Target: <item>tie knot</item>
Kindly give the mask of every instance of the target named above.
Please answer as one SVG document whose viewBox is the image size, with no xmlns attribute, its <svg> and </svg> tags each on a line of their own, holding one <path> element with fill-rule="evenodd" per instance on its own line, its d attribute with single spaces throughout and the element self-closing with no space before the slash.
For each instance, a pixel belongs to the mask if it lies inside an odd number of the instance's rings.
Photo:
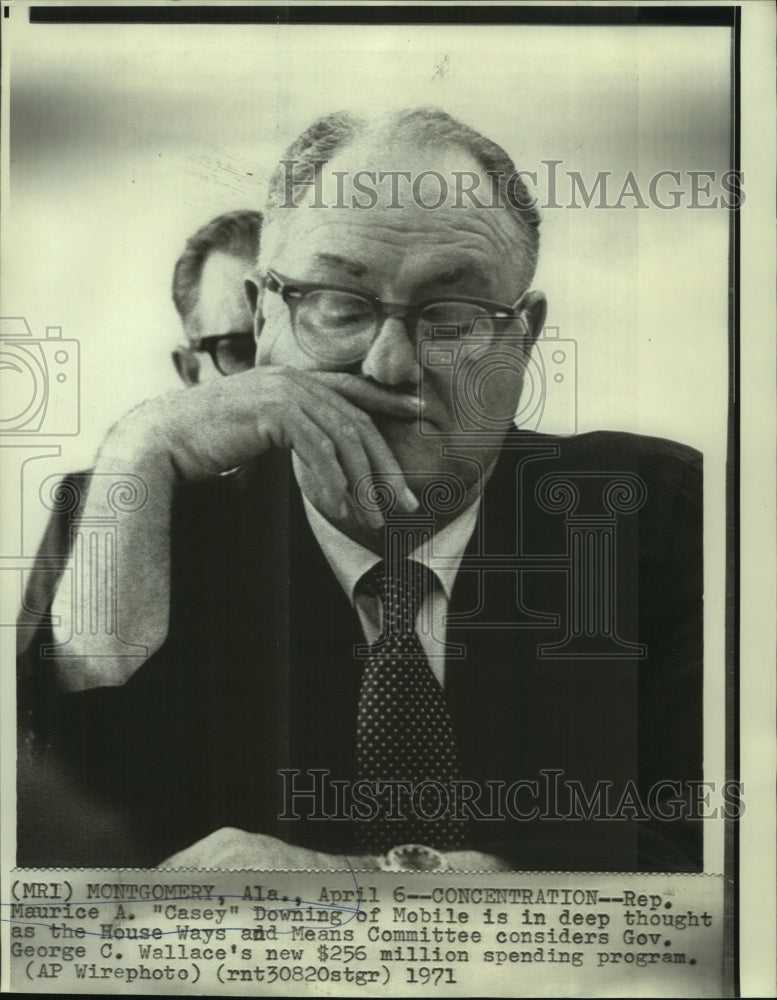
<svg viewBox="0 0 777 1000">
<path fill-rule="evenodd" d="M 428 567 L 414 560 L 406 559 L 393 563 L 381 562 L 377 564 L 364 575 L 363 581 L 375 589 L 382 603 L 384 616 L 384 630 L 391 634 L 408 634 L 414 632 L 416 618 L 425 598 L 431 591 L 434 581 L 434 574 Z"/>
</svg>

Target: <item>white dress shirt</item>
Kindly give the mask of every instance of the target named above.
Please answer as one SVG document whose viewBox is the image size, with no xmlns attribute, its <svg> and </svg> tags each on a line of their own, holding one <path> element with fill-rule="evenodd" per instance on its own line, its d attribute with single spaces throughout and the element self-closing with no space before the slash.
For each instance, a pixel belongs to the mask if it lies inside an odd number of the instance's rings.
<svg viewBox="0 0 777 1000">
<path fill-rule="evenodd" d="M 435 535 L 430 542 L 423 542 L 409 557 L 433 570 L 435 585 L 421 604 L 416 621 L 416 629 L 435 678 L 443 685 L 445 677 L 445 624 L 449 601 L 464 551 L 475 527 L 479 505 L 477 501 Z M 344 534 L 316 510 L 303 494 L 303 502 L 310 526 L 335 575 L 351 603 L 357 610 L 366 641 L 371 644 L 380 636 L 382 627 L 382 610 L 379 598 L 356 586 L 366 572 L 381 561 L 381 557 Z"/>
</svg>

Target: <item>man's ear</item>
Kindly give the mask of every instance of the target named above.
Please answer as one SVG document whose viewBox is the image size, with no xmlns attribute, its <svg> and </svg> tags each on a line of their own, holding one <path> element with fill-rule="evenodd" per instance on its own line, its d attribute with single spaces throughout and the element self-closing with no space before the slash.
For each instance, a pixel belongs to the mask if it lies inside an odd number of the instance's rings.
<svg viewBox="0 0 777 1000">
<path fill-rule="evenodd" d="M 196 353 L 187 347 L 180 347 L 172 350 L 172 360 L 178 374 L 182 381 L 188 386 L 199 384 L 200 366 L 199 358 Z"/>
<path fill-rule="evenodd" d="M 257 281 L 250 277 L 246 277 L 244 280 L 244 286 L 246 298 L 252 315 L 255 315 L 260 289 L 260 287 Z"/>
<path fill-rule="evenodd" d="M 253 327 L 254 339 L 258 342 L 264 323 L 264 318 L 261 305 L 261 286 L 257 281 L 250 277 L 245 277 L 244 282 L 245 293 L 253 318 Z M 260 364 L 258 351 L 255 364 Z"/>
<path fill-rule="evenodd" d="M 520 301 L 517 307 L 518 317 L 526 329 L 529 349 L 531 348 L 543 330 L 547 313 L 547 303 L 544 293 L 537 291 L 528 291 Z"/>
</svg>

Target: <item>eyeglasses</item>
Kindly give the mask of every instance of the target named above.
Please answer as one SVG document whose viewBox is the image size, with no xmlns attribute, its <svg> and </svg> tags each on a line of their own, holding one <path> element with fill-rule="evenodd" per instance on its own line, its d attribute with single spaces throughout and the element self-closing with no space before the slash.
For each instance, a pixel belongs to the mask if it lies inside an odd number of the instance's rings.
<svg viewBox="0 0 777 1000">
<path fill-rule="evenodd" d="M 351 364 L 366 357 L 385 320 L 390 317 L 403 319 L 410 338 L 419 340 L 425 337 L 462 337 L 472 331 L 476 322 L 478 335 L 496 335 L 499 320 L 513 319 L 517 314 L 514 308 L 488 300 L 455 297 L 424 300 L 409 304 L 387 303 L 376 297 L 344 288 L 321 284 L 294 281 L 273 270 L 268 270 L 262 281 L 266 290 L 280 294 L 289 309 L 293 332 L 300 347 L 316 360 L 341 365 Z"/>
<path fill-rule="evenodd" d="M 202 338 L 192 346 L 193 351 L 208 353 L 218 371 L 224 375 L 232 375 L 254 367 L 256 346 L 254 335 L 250 333 L 231 333 L 227 334 L 208 336 Z"/>
</svg>

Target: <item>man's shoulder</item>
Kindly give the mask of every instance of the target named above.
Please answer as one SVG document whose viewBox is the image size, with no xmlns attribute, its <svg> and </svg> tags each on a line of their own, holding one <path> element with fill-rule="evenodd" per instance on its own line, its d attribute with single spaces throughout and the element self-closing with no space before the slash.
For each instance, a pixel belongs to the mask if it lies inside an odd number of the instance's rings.
<svg viewBox="0 0 777 1000">
<path fill-rule="evenodd" d="M 583 466 L 587 464 L 596 467 L 612 464 L 619 461 L 628 465 L 636 463 L 673 463 L 679 466 L 701 468 L 703 458 L 701 452 L 686 444 L 667 438 L 622 431 L 599 430 L 568 436 L 545 434 L 517 429 L 508 435 L 505 442 L 520 446 L 522 442 L 528 447 L 552 447 L 560 459 Z"/>
<path fill-rule="evenodd" d="M 595 476 L 629 474 L 637 476 L 654 492 L 672 495 L 680 491 L 701 494 L 703 455 L 693 447 L 671 439 L 620 431 L 595 431 L 569 436 L 557 436 L 517 430 L 506 436 L 501 463 L 509 476 L 509 468 L 515 465 L 515 455 L 523 453 L 536 456 L 537 460 L 527 464 L 528 475 L 551 473 L 559 475 L 572 474 Z"/>
<path fill-rule="evenodd" d="M 514 493 L 517 478 L 522 496 L 544 497 L 550 509 L 556 510 L 554 495 L 563 508 L 561 491 L 583 499 L 585 505 L 595 496 L 605 503 L 640 511 L 640 522 L 646 537 L 653 529 L 660 535 L 672 523 L 682 524 L 687 531 L 694 525 L 701 531 L 703 496 L 701 452 L 692 447 L 670 439 L 619 431 L 595 431 L 572 436 L 556 436 L 516 430 L 508 435 L 489 489 L 496 498 Z"/>
</svg>

